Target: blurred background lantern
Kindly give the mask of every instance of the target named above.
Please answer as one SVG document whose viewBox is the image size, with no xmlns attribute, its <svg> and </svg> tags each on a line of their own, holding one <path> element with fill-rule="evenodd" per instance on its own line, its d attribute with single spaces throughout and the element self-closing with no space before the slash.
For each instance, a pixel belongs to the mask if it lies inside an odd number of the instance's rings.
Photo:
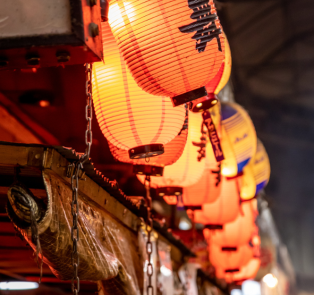
<svg viewBox="0 0 314 295">
<path fill-rule="evenodd" d="M 251 247 L 247 244 L 239 246 L 235 251 L 223 248 L 213 243 L 209 244 L 209 257 L 211 264 L 215 267 L 223 269 L 227 272 L 231 273 L 233 272 L 237 272 L 250 261 L 253 257 L 253 252 Z"/>
<path fill-rule="evenodd" d="M 183 152 L 181 156 L 174 164 L 164 167 L 164 172 L 162 177 L 151 177 L 151 187 L 158 189 L 157 192 L 160 196 L 165 197 L 166 201 L 171 195 L 173 202 L 176 198 L 174 197 L 182 194 L 182 188 L 192 185 L 200 179 L 205 169 L 205 159 L 199 161 L 197 160 L 198 154 L 198 147 L 192 144 L 198 141 L 201 133 L 200 129 L 202 118 L 200 114 L 189 112 L 188 135 L 187 141 Z M 138 175 L 139 180 L 143 183 L 145 178 L 146 177 Z"/>
<path fill-rule="evenodd" d="M 109 23 L 119 47 L 138 85 L 147 92 L 155 95 L 172 97 L 173 105 L 178 105 L 207 95 L 205 85 L 214 78 L 219 70 L 224 59 L 225 44 L 221 26 L 212 0 L 205 1 L 197 3 L 185 0 L 165 1 L 153 0 L 147 1 L 127 0 L 129 1 L 110 0 L 109 17 Z"/>
<path fill-rule="evenodd" d="M 217 95 L 221 90 L 227 83 L 230 77 L 231 72 L 232 62 L 230 46 L 224 33 L 225 41 L 225 58 L 219 70 L 214 78 L 205 86 L 207 91 L 208 95 L 197 99 L 191 102 L 191 110 L 194 112 L 198 112 L 206 110 L 210 108 L 218 102 Z"/>
<path fill-rule="evenodd" d="M 228 283 L 236 282 L 240 282 L 240 283 L 245 280 L 252 279 L 254 279 L 259 269 L 261 263 L 260 258 L 252 258 L 248 263 L 240 268 L 239 271 L 235 272 L 230 272 L 232 273 L 225 272 L 225 270 L 221 268 L 216 268 L 216 274 L 217 278 L 223 278 Z"/>
<path fill-rule="evenodd" d="M 198 182 L 191 186 L 183 188 L 183 193 L 182 197 L 183 199 L 183 203 L 186 208 L 193 209 L 201 209 L 203 204 L 207 203 L 211 203 L 215 201 L 219 197 L 221 189 L 221 185 L 220 184 L 221 180 L 220 169 L 220 163 L 211 163 L 207 164 L 202 176 Z"/>
<path fill-rule="evenodd" d="M 236 219 L 239 213 L 240 205 L 240 200 L 238 188 L 238 177 L 228 179 L 222 176 L 221 179 L 221 191 L 219 196 L 215 202 L 208 204 L 203 204 L 202 210 L 195 210 L 195 222 L 200 223 L 206 225 L 206 227 L 214 229 L 216 228 L 219 229 L 223 228 L 223 225 Z"/>
<path fill-rule="evenodd" d="M 242 203 L 238 216 L 233 222 L 228 223 L 224 224 L 223 229 L 221 230 L 210 230 L 210 242 L 223 247 L 236 248 L 240 245 L 248 243 L 252 237 L 255 227 L 255 220 L 252 206 L 251 202 L 247 201 Z M 204 229 L 204 231 L 208 231 L 208 229 Z"/>
<path fill-rule="evenodd" d="M 122 149 L 128 150 L 130 158 L 136 158 L 156 156 L 163 153 L 163 145 L 169 142 L 178 134 L 181 129 L 185 119 L 185 110 L 184 106 L 173 108 L 170 98 L 166 97 L 159 97 L 148 94 L 138 87 L 131 75 L 119 52 L 113 36 L 107 23 L 102 23 L 102 30 L 104 49 L 104 56 L 105 64 L 101 62 L 93 64 L 93 99 L 97 120 L 104 135 L 112 144 Z"/>
<path fill-rule="evenodd" d="M 221 142 L 223 153 L 225 158 L 222 162 L 222 175 L 229 177 L 232 177 L 242 172 L 244 168 L 255 154 L 256 153 L 257 139 L 254 126 L 247 112 L 239 105 L 235 103 L 221 103 L 221 117 L 222 115 L 221 129 L 222 133 Z"/>
<path fill-rule="evenodd" d="M 269 180 L 270 176 L 270 164 L 268 156 L 266 151 L 261 141 L 257 139 L 257 148 L 255 154 L 248 164 L 244 167 L 243 172 L 241 192 L 241 197 L 243 200 L 247 200 L 256 196 L 259 192 L 261 190 L 266 186 Z"/>
</svg>

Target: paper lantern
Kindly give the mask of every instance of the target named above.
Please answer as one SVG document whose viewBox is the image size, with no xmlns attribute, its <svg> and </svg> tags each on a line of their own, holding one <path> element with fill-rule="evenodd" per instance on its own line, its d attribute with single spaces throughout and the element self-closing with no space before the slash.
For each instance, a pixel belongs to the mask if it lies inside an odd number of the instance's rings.
<svg viewBox="0 0 314 295">
<path fill-rule="evenodd" d="M 221 268 L 230 273 L 234 272 L 238 272 L 242 266 L 246 265 L 253 257 L 252 248 L 247 244 L 239 246 L 235 251 L 226 250 L 218 245 L 211 243 L 209 246 L 209 259 L 212 265 L 216 268 Z"/>
<path fill-rule="evenodd" d="M 111 143 L 121 149 L 128 150 L 131 158 L 150 157 L 163 153 L 163 145 L 169 142 L 178 134 L 181 129 L 185 119 L 185 110 L 184 106 L 173 108 L 170 98 L 166 97 L 159 97 L 148 94 L 138 87 L 125 64 L 117 46 L 107 23 L 102 23 L 102 30 L 104 49 L 104 54 L 105 64 L 101 62 L 94 63 L 93 70 L 93 99 L 97 120 L 104 135 Z"/>
<path fill-rule="evenodd" d="M 232 177 L 242 172 L 244 168 L 255 154 L 257 142 L 256 134 L 254 126 L 247 112 L 239 105 L 235 103 L 221 103 L 221 114 L 222 118 L 221 127 L 222 132 L 221 143 L 222 148 L 225 159 L 222 162 L 222 174 L 228 177 Z"/>
<path fill-rule="evenodd" d="M 241 198 L 244 200 L 248 200 L 256 196 L 260 190 L 264 188 L 267 184 L 269 180 L 270 176 L 270 165 L 268 156 L 266 151 L 263 145 L 260 140 L 257 140 L 257 146 L 256 153 L 248 164 L 248 165 L 244 167 L 243 172 L 243 181 L 241 189 Z"/>
<path fill-rule="evenodd" d="M 126 1 L 118 0 L 110 0 L 109 21 L 113 33 L 126 62 L 139 86 L 147 92 L 154 95 L 171 97 L 175 106 L 206 95 L 205 85 L 217 74 L 224 59 L 225 44 L 221 26 L 212 0 L 197 2 L 190 0 L 180 0 L 166 1 L 154 0 L 146 1 L 130 0 Z"/>
<path fill-rule="evenodd" d="M 260 258 L 252 258 L 245 266 L 241 267 L 239 271 L 237 272 L 226 272 L 224 269 L 220 268 L 216 268 L 216 273 L 215 273 L 217 278 L 226 279 L 224 280 L 228 283 L 237 282 L 241 282 L 245 280 L 254 279 L 256 276 L 261 264 Z"/>
<path fill-rule="evenodd" d="M 181 156 L 174 164 L 164 167 L 164 172 L 162 177 L 151 177 L 151 188 L 158 188 L 158 190 L 161 194 L 161 196 L 178 195 L 182 194 L 182 188 L 192 185 L 198 181 L 201 177 L 205 168 L 205 160 L 199 161 L 197 160 L 198 154 L 198 147 L 192 143 L 199 141 L 200 133 L 199 125 L 201 127 L 202 118 L 200 114 L 190 112 L 189 115 L 188 132 L 188 136 L 186 144 L 183 152 Z M 144 176 L 138 176 L 139 180 L 144 184 Z"/>
<path fill-rule="evenodd" d="M 206 88 L 208 95 L 204 97 L 194 100 L 192 102 L 191 110 L 194 112 L 198 112 L 203 111 L 210 108 L 218 102 L 217 95 L 221 90 L 227 83 L 230 77 L 232 63 L 230 47 L 226 37 L 225 38 L 225 59 L 216 75 L 206 86 Z"/>
<path fill-rule="evenodd" d="M 224 224 L 223 230 L 212 230 L 210 234 L 210 242 L 223 247 L 236 248 L 240 245 L 247 244 L 251 240 L 252 236 L 255 229 L 255 225 L 254 221 L 255 221 L 253 210 L 251 202 L 245 202 L 241 204 L 241 208 L 237 218 L 232 222 Z M 208 231 L 208 228 L 203 231 Z"/>
<path fill-rule="evenodd" d="M 228 179 L 222 176 L 221 181 L 221 191 L 219 196 L 215 202 L 203 205 L 201 210 L 195 210 L 195 222 L 204 224 L 206 227 L 214 229 L 217 228 L 222 228 L 224 224 L 234 221 L 237 217 L 239 213 L 240 205 L 240 200 L 238 188 L 238 179 L 236 178 Z"/>
<path fill-rule="evenodd" d="M 130 159 L 127 150 L 120 149 L 109 142 L 109 147 L 112 154 L 116 160 L 127 163 L 133 164 L 133 172 L 140 174 L 146 174 L 150 175 L 159 176 L 157 174 L 163 175 L 163 167 L 175 163 L 179 159 L 183 152 L 186 143 L 188 132 L 187 128 L 180 132 L 175 138 L 168 143 L 164 145 L 164 153 L 155 157 L 150 158 L 148 162 L 146 159 Z M 157 169 L 161 167 L 162 169 Z"/>
<path fill-rule="evenodd" d="M 191 209 L 201 209 L 203 204 L 207 203 L 211 203 L 217 200 L 220 194 L 221 189 L 221 185 L 220 164 L 218 163 L 212 163 L 207 165 L 200 180 L 196 183 L 183 189 L 183 196 L 182 194 L 183 202 L 185 207 Z"/>
</svg>

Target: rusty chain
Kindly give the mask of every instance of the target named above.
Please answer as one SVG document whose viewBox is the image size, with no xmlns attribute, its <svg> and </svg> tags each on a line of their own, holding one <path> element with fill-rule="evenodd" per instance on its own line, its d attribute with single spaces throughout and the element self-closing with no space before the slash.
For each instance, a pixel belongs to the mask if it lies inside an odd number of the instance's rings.
<svg viewBox="0 0 314 295">
<path fill-rule="evenodd" d="M 147 221 L 146 225 L 147 237 L 146 250 L 148 262 L 147 267 L 148 284 L 147 285 L 147 295 L 154 295 L 154 291 L 152 283 L 153 271 L 153 265 L 151 261 L 151 260 L 153 249 L 152 240 L 151 242 L 153 227 L 153 220 L 151 216 L 152 200 L 150 194 L 150 176 L 147 175 L 145 179 L 146 196 L 147 210 Z"/>
<path fill-rule="evenodd" d="M 92 132 L 91 128 L 92 118 L 92 64 L 86 64 L 86 86 L 85 84 L 86 91 L 86 95 L 87 101 L 85 111 L 85 116 L 87 123 L 87 127 L 85 133 L 85 140 L 86 148 L 85 153 L 81 156 L 79 161 L 75 163 L 71 164 L 72 169 L 73 173 L 71 177 L 72 198 L 71 209 L 73 220 L 71 231 L 71 238 L 73 243 L 73 247 L 71 257 L 72 264 L 73 270 L 73 275 L 71 283 L 72 289 L 73 294 L 77 295 L 80 289 L 80 280 L 78 275 L 79 259 L 78 250 L 79 234 L 78 223 L 79 211 L 78 196 L 80 173 L 83 168 L 83 164 L 89 159 L 92 142 Z"/>
</svg>

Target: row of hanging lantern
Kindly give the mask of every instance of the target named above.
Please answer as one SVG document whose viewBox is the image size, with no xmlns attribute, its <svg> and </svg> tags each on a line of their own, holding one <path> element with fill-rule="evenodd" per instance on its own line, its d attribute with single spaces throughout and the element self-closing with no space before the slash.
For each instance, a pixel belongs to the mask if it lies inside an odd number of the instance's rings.
<svg viewBox="0 0 314 295">
<path fill-rule="evenodd" d="M 270 166 L 266 152 L 261 142 L 257 140 L 254 126 L 247 112 L 236 103 L 221 103 L 216 96 L 229 80 L 231 69 L 231 55 L 228 42 L 223 32 L 212 0 L 199 1 L 181 0 L 168 1 L 160 0 L 141 1 L 137 0 L 109 0 L 109 23 L 102 23 L 102 38 L 104 46 L 104 62 L 95 63 L 93 69 L 93 99 L 97 120 L 104 135 L 108 141 L 111 153 L 119 161 L 133 164 L 134 170 L 141 182 L 157 189 L 157 195 L 164 198 L 168 204 L 183 206 L 190 211 L 194 222 L 205 224 L 204 235 L 209 246 L 210 260 L 215 267 L 217 276 L 232 281 L 251 277 L 258 268 L 258 232 L 254 223 L 256 216 L 256 201 L 253 199 L 267 183 L 270 175 Z"/>
</svg>

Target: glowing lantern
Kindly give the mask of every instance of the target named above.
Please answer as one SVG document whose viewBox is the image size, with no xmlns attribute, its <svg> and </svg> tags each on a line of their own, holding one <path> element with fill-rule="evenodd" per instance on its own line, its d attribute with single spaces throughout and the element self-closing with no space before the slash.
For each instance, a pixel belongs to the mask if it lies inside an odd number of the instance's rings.
<svg viewBox="0 0 314 295">
<path fill-rule="evenodd" d="M 164 172 L 162 177 L 151 177 L 151 188 L 158 188 L 158 192 L 160 196 L 179 196 L 182 192 L 182 188 L 192 185 L 198 181 L 201 177 L 203 173 L 205 166 L 205 160 L 197 161 L 198 151 L 198 147 L 192 143 L 199 140 L 200 131 L 199 126 L 201 125 L 202 119 L 201 115 L 196 113 L 189 113 L 188 136 L 186 144 L 183 153 L 179 159 L 173 164 L 169 166 L 164 167 Z M 138 176 L 139 180 L 143 183 L 145 178 L 142 176 Z"/>
<path fill-rule="evenodd" d="M 263 145 L 259 139 L 257 142 L 257 147 L 256 152 L 254 156 L 248 164 L 248 165 L 244 167 L 243 172 L 243 181 L 241 189 L 241 195 L 240 193 L 242 199 L 247 200 L 256 196 L 260 190 L 264 188 L 267 184 L 269 180 L 270 176 L 270 165 L 268 156 L 266 151 Z"/>
<path fill-rule="evenodd" d="M 220 163 L 215 163 L 217 164 L 208 165 L 204 171 L 202 176 L 200 180 L 196 183 L 183 189 L 183 195 L 182 195 L 184 206 L 191 209 L 201 209 L 202 205 L 206 203 L 211 203 L 215 201 L 219 197 L 221 189 L 220 180 Z"/>
<path fill-rule="evenodd" d="M 221 127 L 222 133 L 221 142 L 223 153 L 225 158 L 222 162 L 222 175 L 229 177 L 232 177 L 242 172 L 245 165 L 247 165 L 251 158 L 255 155 L 257 142 L 256 134 L 254 126 L 247 112 L 239 105 L 235 103 L 221 103 L 221 114 L 222 118 Z"/>
<path fill-rule="evenodd" d="M 224 269 L 220 268 L 216 268 L 216 277 L 219 278 L 224 278 L 227 283 L 236 282 L 242 282 L 242 281 L 255 278 L 258 271 L 261 263 L 260 258 L 252 258 L 245 266 L 241 267 L 239 271 L 230 273 L 226 272 Z"/>
<path fill-rule="evenodd" d="M 252 248 L 247 244 L 240 246 L 234 251 L 230 251 L 229 249 L 225 249 L 219 246 L 212 243 L 209 247 L 209 259 L 211 263 L 214 267 L 221 268 L 230 273 L 234 272 L 238 272 L 242 266 L 246 265 L 253 257 Z"/>
<path fill-rule="evenodd" d="M 226 37 L 225 38 L 225 59 L 215 77 L 206 85 L 206 89 L 208 94 L 207 96 L 194 100 L 192 104 L 191 110 L 194 112 L 198 112 L 203 111 L 210 108 L 218 102 L 218 98 L 216 96 L 227 83 L 230 77 L 232 63 L 230 47 Z"/>
<path fill-rule="evenodd" d="M 225 223 L 231 222 L 236 219 L 239 213 L 240 205 L 240 201 L 238 189 L 238 178 L 228 179 L 222 176 L 221 181 L 221 191 L 219 196 L 215 202 L 207 204 L 203 204 L 202 210 L 195 210 L 195 222 L 204 224 L 206 227 L 214 229 L 217 228 L 222 228 Z"/>
<path fill-rule="evenodd" d="M 214 77 L 219 70 L 224 58 L 225 44 L 221 26 L 212 0 L 198 2 L 190 0 L 163 1 L 157 0 L 144 1 L 132 0 L 125 1 L 119 0 L 109 0 L 109 22 L 113 33 L 126 62 L 139 86 L 147 92 L 154 95 L 171 97 L 175 106 L 207 95 L 205 85 Z"/>
<path fill-rule="evenodd" d="M 115 159 L 119 161 L 128 163 L 133 164 L 133 172 L 140 174 L 145 174 L 157 176 L 163 174 L 163 167 L 175 163 L 179 159 L 183 152 L 186 143 L 188 132 L 187 128 L 179 133 L 176 137 L 164 146 L 164 154 L 151 158 L 147 163 L 147 159 L 130 159 L 127 151 L 119 148 L 113 145 L 109 141 L 109 147 L 111 152 Z"/>
<path fill-rule="evenodd" d="M 254 220 L 255 220 L 252 206 L 251 202 L 245 202 L 241 204 L 241 209 L 239 213 L 237 218 L 232 222 L 224 224 L 223 230 L 217 230 L 211 231 L 210 236 L 210 242 L 223 247 L 236 248 L 240 245 L 245 244 L 249 242 L 255 229 L 255 225 Z M 203 230 L 208 232 L 208 229 Z"/>
<path fill-rule="evenodd" d="M 125 64 L 116 44 L 113 36 L 107 23 L 103 23 L 102 28 L 105 64 L 101 62 L 94 63 L 93 70 L 93 100 L 97 119 L 101 129 L 106 138 L 114 145 L 125 150 L 129 150 L 129 154 L 130 158 L 136 158 L 156 156 L 163 153 L 163 145 L 169 142 L 178 134 L 181 129 L 185 119 L 185 108 L 182 106 L 178 108 L 173 108 L 170 98 L 164 97 L 159 97 L 148 94 L 138 87 Z"/>
</svg>

